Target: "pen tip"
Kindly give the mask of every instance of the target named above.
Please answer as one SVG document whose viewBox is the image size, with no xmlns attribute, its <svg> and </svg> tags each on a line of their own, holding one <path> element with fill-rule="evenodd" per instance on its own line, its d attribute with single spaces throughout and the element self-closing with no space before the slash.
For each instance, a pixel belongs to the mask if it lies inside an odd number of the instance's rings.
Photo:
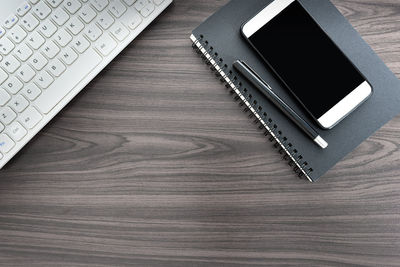
<svg viewBox="0 0 400 267">
<path fill-rule="evenodd" d="M 314 142 L 318 144 L 320 147 L 324 149 L 328 147 L 328 143 L 320 136 L 318 136 L 318 137 L 314 139 Z"/>
</svg>

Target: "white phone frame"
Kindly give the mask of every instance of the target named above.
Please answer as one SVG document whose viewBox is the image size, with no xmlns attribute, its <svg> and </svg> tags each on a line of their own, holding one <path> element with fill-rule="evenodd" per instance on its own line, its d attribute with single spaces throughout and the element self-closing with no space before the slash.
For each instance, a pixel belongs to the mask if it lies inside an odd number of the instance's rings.
<svg viewBox="0 0 400 267">
<path fill-rule="evenodd" d="M 346 117 L 372 95 L 372 86 L 366 81 L 364 81 L 349 94 L 323 115 L 319 118 L 316 118 L 321 127 L 328 129 L 332 128 Z M 276 0 L 262 10 L 255 16 L 243 25 L 242 30 L 243 35 L 248 39 L 255 33 L 291 4 L 297 0 Z"/>
</svg>

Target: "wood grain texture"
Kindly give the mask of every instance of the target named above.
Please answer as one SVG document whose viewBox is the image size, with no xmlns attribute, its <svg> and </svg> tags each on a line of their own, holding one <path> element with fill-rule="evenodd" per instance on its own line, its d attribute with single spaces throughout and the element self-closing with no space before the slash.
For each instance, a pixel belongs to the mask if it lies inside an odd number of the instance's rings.
<svg viewBox="0 0 400 267">
<path fill-rule="evenodd" d="M 314 185 L 297 179 L 261 134 L 192 50 L 188 37 L 192 30 L 228 0 L 175 0 L 174 4 L 119 56 L 62 112 L 0 172 L 0 266 L 258 266 L 271 265 L 306 266 L 400 266 L 400 117 L 396 117 Z M 400 2 L 396 0 L 334 0 L 336 5 L 395 73 L 400 78 Z"/>
</svg>

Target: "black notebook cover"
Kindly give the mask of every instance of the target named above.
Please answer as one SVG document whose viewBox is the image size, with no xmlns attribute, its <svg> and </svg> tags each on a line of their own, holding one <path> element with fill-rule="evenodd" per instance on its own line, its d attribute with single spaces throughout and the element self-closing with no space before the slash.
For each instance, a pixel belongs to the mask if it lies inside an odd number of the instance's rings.
<svg viewBox="0 0 400 267">
<path fill-rule="evenodd" d="M 244 60 L 255 69 L 262 78 L 269 83 L 274 91 L 288 103 L 312 125 L 318 130 L 318 125 L 309 117 L 267 66 L 251 48 L 241 35 L 240 26 L 273 0 L 254 0 L 250 1 L 232 0 L 193 31 L 191 38 L 195 48 L 216 73 L 229 85 L 236 94 L 236 99 L 254 114 L 276 145 L 294 167 L 295 171 L 301 176 L 305 175 L 310 181 L 315 181 L 324 174 L 339 161 L 400 112 L 400 82 L 396 77 L 386 66 L 330 1 L 326 0 L 299 0 L 308 11 L 340 48 L 366 77 L 375 89 L 372 97 L 333 129 L 326 131 L 319 129 L 321 136 L 329 143 L 329 147 L 324 150 L 316 145 L 271 103 L 232 69 L 233 62 L 238 59 Z"/>
</svg>

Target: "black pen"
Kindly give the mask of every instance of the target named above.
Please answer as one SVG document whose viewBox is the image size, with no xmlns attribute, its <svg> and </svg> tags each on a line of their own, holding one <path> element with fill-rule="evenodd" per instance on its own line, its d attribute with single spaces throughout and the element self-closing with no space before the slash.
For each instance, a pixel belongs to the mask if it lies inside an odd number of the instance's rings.
<svg viewBox="0 0 400 267">
<path fill-rule="evenodd" d="M 328 147 L 328 143 L 321 137 L 317 131 L 302 118 L 287 104 L 277 95 L 273 92 L 270 86 L 254 71 L 243 61 L 236 60 L 233 64 L 233 67 L 242 75 L 248 80 L 261 92 L 277 107 L 287 116 L 302 130 L 317 144 L 324 149 Z"/>
</svg>

